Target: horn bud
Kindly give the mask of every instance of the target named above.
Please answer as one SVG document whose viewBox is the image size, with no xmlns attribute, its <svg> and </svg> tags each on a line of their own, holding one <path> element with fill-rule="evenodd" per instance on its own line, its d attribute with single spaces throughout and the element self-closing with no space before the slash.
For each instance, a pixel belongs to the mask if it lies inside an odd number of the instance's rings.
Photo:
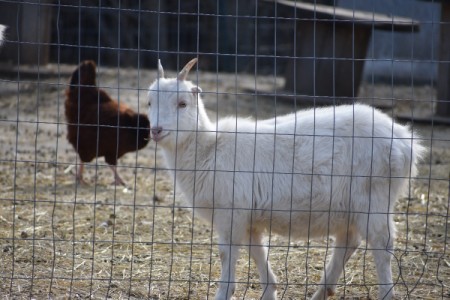
<svg viewBox="0 0 450 300">
<path fill-rule="evenodd" d="M 162 60 L 158 59 L 158 79 L 164 78 L 164 71 L 162 66 L 161 61 Z"/>
<path fill-rule="evenodd" d="M 186 79 L 189 72 L 193 66 L 197 63 L 198 59 L 197 58 L 193 58 L 195 59 L 190 60 L 179 73 L 177 77 L 177 78 L 179 81 L 183 81 Z"/>
</svg>

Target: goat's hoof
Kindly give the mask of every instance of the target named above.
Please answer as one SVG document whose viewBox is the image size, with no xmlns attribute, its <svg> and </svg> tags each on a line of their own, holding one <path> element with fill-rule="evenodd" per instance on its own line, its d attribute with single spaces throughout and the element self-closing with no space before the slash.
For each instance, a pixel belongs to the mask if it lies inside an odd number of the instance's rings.
<svg viewBox="0 0 450 300">
<path fill-rule="evenodd" d="M 311 299 L 312 300 L 322 300 L 326 299 L 330 296 L 332 296 L 335 294 L 333 289 L 331 288 L 321 288 L 315 292 Z"/>
</svg>

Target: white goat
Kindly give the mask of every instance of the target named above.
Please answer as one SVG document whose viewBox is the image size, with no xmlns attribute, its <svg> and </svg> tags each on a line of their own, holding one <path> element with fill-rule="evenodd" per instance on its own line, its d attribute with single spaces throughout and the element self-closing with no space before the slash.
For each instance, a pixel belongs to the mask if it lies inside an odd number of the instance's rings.
<svg viewBox="0 0 450 300">
<path fill-rule="evenodd" d="M 417 160 L 424 150 L 407 127 L 394 123 L 390 117 L 371 107 L 359 104 L 300 111 L 280 118 L 257 122 L 246 119 L 226 118 L 215 124 L 209 120 L 200 96 L 201 89 L 185 78 L 197 59 L 192 59 L 175 78 L 164 78 L 164 71 L 159 61 L 158 79 L 149 87 L 148 96 L 152 138 L 162 150 L 167 165 L 176 179 L 176 193 L 181 191 L 196 214 L 211 222 L 218 234 L 222 271 L 216 299 L 230 299 L 235 289 L 235 271 L 239 248 L 246 247 L 256 263 L 263 291 L 262 299 L 275 299 L 277 295 L 275 276 L 268 262 L 268 252 L 262 238 L 266 231 L 298 239 L 321 238 L 331 236 L 335 237 L 335 248 L 313 299 L 323 299 L 333 294 L 345 264 L 364 238 L 374 256 L 378 276 L 379 298 L 390 299 L 393 295 L 393 284 L 391 272 L 391 259 L 395 232 L 392 214 L 394 203 L 415 172 Z"/>
</svg>

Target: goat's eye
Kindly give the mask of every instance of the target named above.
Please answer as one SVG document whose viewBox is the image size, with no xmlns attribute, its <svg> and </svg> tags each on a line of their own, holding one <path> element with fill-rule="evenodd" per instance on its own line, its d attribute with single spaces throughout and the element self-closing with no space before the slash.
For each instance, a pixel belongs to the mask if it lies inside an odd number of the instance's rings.
<svg viewBox="0 0 450 300">
<path fill-rule="evenodd" d="M 151 102 L 149 100 L 148 104 L 149 108 L 151 106 Z"/>
<path fill-rule="evenodd" d="M 178 107 L 181 108 L 185 108 L 187 106 L 186 102 L 182 101 L 181 100 L 178 104 Z"/>
</svg>

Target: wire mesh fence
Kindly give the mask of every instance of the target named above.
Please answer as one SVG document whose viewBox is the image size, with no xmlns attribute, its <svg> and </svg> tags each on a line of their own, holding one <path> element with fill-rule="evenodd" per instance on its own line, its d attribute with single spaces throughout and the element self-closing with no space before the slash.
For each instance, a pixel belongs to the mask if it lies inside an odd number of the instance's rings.
<svg viewBox="0 0 450 300">
<path fill-rule="evenodd" d="M 271 299 L 264 282 L 273 283 L 266 265 L 247 252 L 266 249 L 276 283 L 278 299 L 309 299 L 324 285 L 321 278 L 333 252 L 344 253 L 337 266 L 354 250 L 337 282 L 326 287 L 326 292 L 344 298 L 378 298 L 378 291 L 392 282 L 379 282 L 379 264 L 372 252 L 389 253 L 396 298 L 434 299 L 450 297 L 450 261 L 448 243 L 450 172 L 449 45 L 445 34 L 450 31 L 449 5 L 438 1 L 400 1 L 375 4 L 370 1 L 201 1 L 0 1 L 0 22 L 7 26 L 0 54 L 0 140 L 0 246 L 0 297 L 7 299 L 75 298 L 192 299 L 212 298 L 231 281 L 237 283 L 234 296 L 239 299 Z M 195 133 L 190 143 L 197 147 L 187 168 L 177 160 L 170 166 L 170 151 L 156 129 L 169 110 L 158 100 L 169 100 L 158 81 L 158 58 L 163 63 L 165 78 L 174 78 L 191 58 L 199 58 L 187 79 L 203 90 L 189 90 L 188 96 L 178 89 L 186 82 L 180 79 L 170 92 L 177 96 L 177 125 L 169 133 L 182 143 L 184 135 Z M 200 95 L 213 129 L 184 126 L 182 111 L 189 103 L 190 95 Z M 410 152 L 400 157 L 411 172 L 414 167 L 408 160 L 415 142 L 427 148 L 417 164 L 417 176 L 398 175 L 396 146 L 405 139 Z M 407 138 L 395 137 L 396 126 L 391 120 L 385 137 L 376 134 L 378 110 L 415 133 Z M 333 198 L 344 194 L 343 204 L 366 199 L 371 206 L 380 192 L 387 194 L 379 211 L 343 205 L 342 210 L 332 209 Z M 388 229 L 388 241 L 379 248 L 367 242 L 375 225 L 368 220 L 381 216 Z M 224 256 L 237 245 L 240 250 L 235 272 L 224 280 L 220 273 L 233 266 Z M 359 132 L 358 106 L 375 107 L 361 121 L 374 127 L 366 136 Z M 361 243 L 351 244 L 351 221 L 358 218 L 363 220 Z M 291 209 L 278 208 L 277 184 L 286 187 Z M 249 235 L 236 245 L 216 233 L 228 226 L 230 235 Z M 344 133 L 337 111 L 345 104 L 351 133 Z M 339 246 L 332 232 L 339 231 L 339 217 L 346 222 L 344 245 Z M 211 194 L 200 194 L 203 177 L 214 176 Z M 391 192 L 399 179 L 406 183 L 405 191 L 395 200 Z M 336 190 L 347 186 L 356 191 L 369 181 L 366 192 L 339 194 Z M 314 157 L 293 154 L 307 141 Z M 204 152 L 203 133 L 213 133 L 215 142 Z M 383 160 L 390 166 L 387 175 L 374 172 Z M 258 168 L 258 159 L 265 155 L 269 171 Z M 212 170 L 203 169 L 210 154 L 216 163 Z M 218 221 L 222 212 L 232 212 L 226 225 Z M 222 207 L 218 200 L 233 197 L 232 207 Z M 302 199 L 293 191 L 310 183 Z M 254 163 L 253 167 L 238 167 L 248 151 L 253 155 L 241 164 Z M 197 101 L 193 121 L 203 120 Z M 305 133 L 304 120 L 313 118 L 311 131 Z M 336 151 L 339 141 L 350 147 L 350 151 Z M 183 179 L 186 173 L 193 186 L 190 194 Z M 319 201 L 328 205 L 324 210 L 310 208 Z M 329 234 L 313 236 L 321 224 Z M 261 139 L 272 141 L 269 147 L 257 147 Z M 318 158 L 324 153 L 331 155 L 319 167 Z M 259 228 L 265 228 L 263 243 L 258 242 Z M 349 168 L 348 173 L 336 173 L 340 164 Z M 307 207 L 294 207 L 297 200 L 311 205 Z M 290 171 L 279 167 L 279 160 L 290 166 Z M 148 97 L 148 88 L 153 83 L 154 97 Z M 364 154 L 360 163 L 352 160 L 357 154 Z M 243 215 L 250 216 L 250 221 L 241 226 Z M 239 195 L 240 187 L 253 196 Z M 264 198 L 271 209 L 259 206 Z M 358 146 L 373 145 L 358 153 Z M 388 147 L 382 151 L 376 150 L 385 142 Z M 271 180 L 254 183 L 261 176 Z M 150 115 L 156 104 L 157 118 Z M 221 156 L 221 149 L 232 149 Z M 323 198 L 313 196 L 321 190 Z M 363 172 L 358 166 L 371 167 Z M 397 230 L 389 225 L 390 217 Z"/>
</svg>

